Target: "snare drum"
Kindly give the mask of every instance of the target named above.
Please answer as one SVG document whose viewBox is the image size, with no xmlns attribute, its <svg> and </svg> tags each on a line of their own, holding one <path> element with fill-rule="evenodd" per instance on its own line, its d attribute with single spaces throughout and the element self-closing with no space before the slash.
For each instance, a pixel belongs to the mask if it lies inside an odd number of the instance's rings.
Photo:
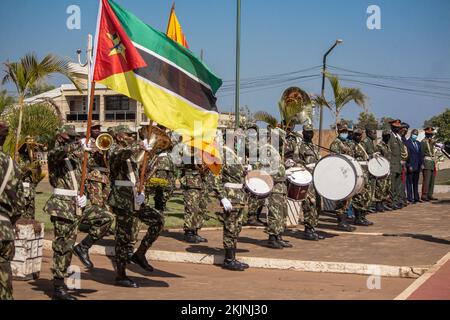
<svg viewBox="0 0 450 320">
<path fill-rule="evenodd" d="M 368 170 L 370 174 L 377 178 L 383 178 L 389 175 L 390 173 L 390 162 L 385 158 L 381 156 L 379 156 L 371 159 L 368 163 Z"/>
<path fill-rule="evenodd" d="M 286 173 L 288 184 L 288 198 L 293 200 L 300 201 L 304 200 L 306 198 L 310 184 L 312 183 L 313 178 L 310 172 L 305 169 L 306 168 L 300 167 L 292 168 L 286 171 Z"/>
<path fill-rule="evenodd" d="M 267 173 L 263 171 L 259 170 L 255 170 L 249 172 L 245 178 L 245 186 L 246 190 L 254 196 L 258 198 L 264 198 L 268 197 L 271 193 L 274 186 L 274 182 L 272 177 Z"/>
<path fill-rule="evenodd" d="M 324 198 L 335 201 L 339 201 L 348 199 L 362 191 L 364 187 L 364 176 L 362 166 L 353 158 L 346 155 L 330 155 L 323 158 L 316 165 L 313 175 L 313 179 L 314 185 L 318 193 Z"/>
</svg>

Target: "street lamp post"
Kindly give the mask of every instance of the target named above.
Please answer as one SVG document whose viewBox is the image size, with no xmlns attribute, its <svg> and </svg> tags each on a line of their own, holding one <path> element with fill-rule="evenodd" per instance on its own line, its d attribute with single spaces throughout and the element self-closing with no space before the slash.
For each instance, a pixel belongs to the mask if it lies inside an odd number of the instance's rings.
<svg viewBox="0 0 450 320">
<path fill-rule="evenodd" d="M 237 9 L 236 32 L 236 84 L 235 91 L 236 89 L 235 96 L 235 124 L 236 130 L 240 125 L 240 93 L 240 48 L 241 26 L 241 0 L 237 0 Z"/>
<path fill-rule="evenodd" d="M 331 48 L 327 51 L 323 57 L 323 65 L 322 74 L 323 72 L 322 79 L 322 89 L 321 93 L 323 101 L 325 101 L 325 83 L 326 69 L 326 65 L 327 57 L 335 47 L 343 42 L 343 41 L 344 40 L 338 39 Z M 322 146 L 323 126 L 323 102 L 320 107 L 320 113 L 319 134 L 319 146 Z"/>
</svg>

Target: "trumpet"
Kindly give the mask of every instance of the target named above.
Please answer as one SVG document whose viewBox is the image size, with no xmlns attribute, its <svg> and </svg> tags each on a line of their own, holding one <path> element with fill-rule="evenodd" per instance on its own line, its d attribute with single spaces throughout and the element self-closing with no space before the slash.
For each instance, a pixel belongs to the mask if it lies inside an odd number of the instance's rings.
<svg viewBox="0 0 450 320">
<path fill-rule="evenodd" d="M 109 151 L 113 143 L 113 138 L 110 134 L 106 133 L 103 133 L 96 138 L 95 144 L 98 149 L 102 151 Z"/>
</svg>

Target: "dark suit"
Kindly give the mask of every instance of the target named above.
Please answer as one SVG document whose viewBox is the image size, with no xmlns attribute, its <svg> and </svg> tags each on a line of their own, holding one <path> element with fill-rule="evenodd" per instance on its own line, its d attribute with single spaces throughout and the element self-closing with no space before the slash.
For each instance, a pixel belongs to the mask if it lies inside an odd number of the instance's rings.
<svg viewBox="0 0 450 320">
<path fill-rule="evenodd" d="M 420 173 L 423 162 L 421 147 L 421 143 L 420 142 L 409 139 L 406 143 L 408 150 L 409 157 L 406 165 L 407 169 L 407 177 L 406 181 L 407 185 L 407 196 L 409 202 L 416 202 L 420 200 L 418 188 Z"/>
</svg>

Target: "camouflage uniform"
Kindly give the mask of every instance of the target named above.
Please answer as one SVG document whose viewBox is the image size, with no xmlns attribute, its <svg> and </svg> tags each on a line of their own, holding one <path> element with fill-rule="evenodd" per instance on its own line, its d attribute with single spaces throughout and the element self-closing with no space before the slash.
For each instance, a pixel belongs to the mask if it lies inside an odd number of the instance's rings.
<svg viewBox="0 0 450 320">
<path fill-rule="evenodd" d="M 386 207 L 386 202 L 391 202 L 391 178 L 389 174 L 387 177 L 380 179 L 376 179 L 376 187 L 374 195 L 374 201 L 379 202 L 384 202 Z M 391 151 L 388 143 L 382 141 L 375 147 L 375 151 L 379 153 L 390 162 L 391 160 Z"/>
<path fill-rule="evenodd" d="M 7 155 L 0 150 L 0 190 L 4 180 L 6 183 L 3 192 L 0 192 L 0 300 L 13 300 L 12 273 L 10 263 L 13 259 L 15 251 L 14 246 L 15 232 L 14 225 L 23 213 L 26 204 L 25 200 L 20 167 Z M 10 163 L 12 165 L 9 174 L 8 180 L 5 180 Z"/>
<path fill-rule="evenodd" d="M 149 165 L 148 173 L 155 172 L 150 178 L 155 178 L 167 181 L 167 186 L 162 186 L 146 187 L 146 195 L 154 194 L 154 199 L 155 207 L 157 210 L 164 211 L 166 210 L 166 205 L 169 200 L 172 196 L 175 189 L 176 178 L 175 173 L 175 167 L 172 159 L 170 154 L 165 152 L 158 155 L 155 161 L 154 167 Z"/>
<path fill-rule="evenodd" d="M 29 168 L 32 164 L 32 159 L 30 159 L 27 153 L 20 153 L 19 158 L 19 165 L 22 169 L 23 173 L 23 178 L 25 203 L 25 209 L 24 214 L 21 218 L 30 219 L 35 219 L 35 202 L 37 181 L 35 181 L 36 177 L 42 175 L 42 169 L 39 163 L 35 168 Z"/>
<path fill-rule="evenodd" d="M 68 276 L 68 269 L 70 265 L 72 257 L 72 251 L 76 241 L 77 233 L 80 222 L 89 226 L 89 235 L 94 242 L 104 237 L 108 231 L 112 222 L 111 215 L 106 209 L 99 207 L 92 207 L 81 210 L 77 205 L 76 195 L 61 195 L 61 191 L 77 194 L 81 178 L 81 168 L 83 155 L 83 151 L 79 143 L 69 143 L 71 144 L 59 145 L 49 152 L 48 160 L 50 185 L 55 188 L 54 193 L 45 204 L 44 211 L 51 215 L 51 220 L 54 226 L 54 238 L 52 246 L 54 252 L 52 273 L 55 280 L 61 280 Z M 67 126 L 60 129 L 60 133 L 70 130 Z"/>
<path fill-rule="evenodd" d="M 376 202 L 375 195 L 375 191 L 377 182 L 377 178 L 370 174 L 368 174 L 368 185 L 370 189 L 370 200 L 368 205 L 369 207 Z M 367 153 L 369 157 L 369 158 L 373 158 L 375 151 L 375 145 L 374 140 L 367 136 L 363 142 L 363 146 Z"/>
<path fill-rule="evenodd" d="M 117 266 L 124 268 L 130 257 L 133 250 L 133 228 L 136 218 L 148 226 L 148 230 L 141 243 L 140 247 L 143 251 L 147 251 L 157 239 L 162 231 L 164 226 L 164 217 L 163 213 L 146 205 L 142 205 L 139 209 L 136 203 L 136 188 L 139 184 L 139 174 L 137 158 L 141 150 L 140 144 L 134 143 L 126 147 L 115 145 L 110 151 L 110 165 L 111 191 L 108 203 L 111 206 L 116 217 L 116 243 L 115 250 L 116 254 L 115 258 Z"/>
</svg>

